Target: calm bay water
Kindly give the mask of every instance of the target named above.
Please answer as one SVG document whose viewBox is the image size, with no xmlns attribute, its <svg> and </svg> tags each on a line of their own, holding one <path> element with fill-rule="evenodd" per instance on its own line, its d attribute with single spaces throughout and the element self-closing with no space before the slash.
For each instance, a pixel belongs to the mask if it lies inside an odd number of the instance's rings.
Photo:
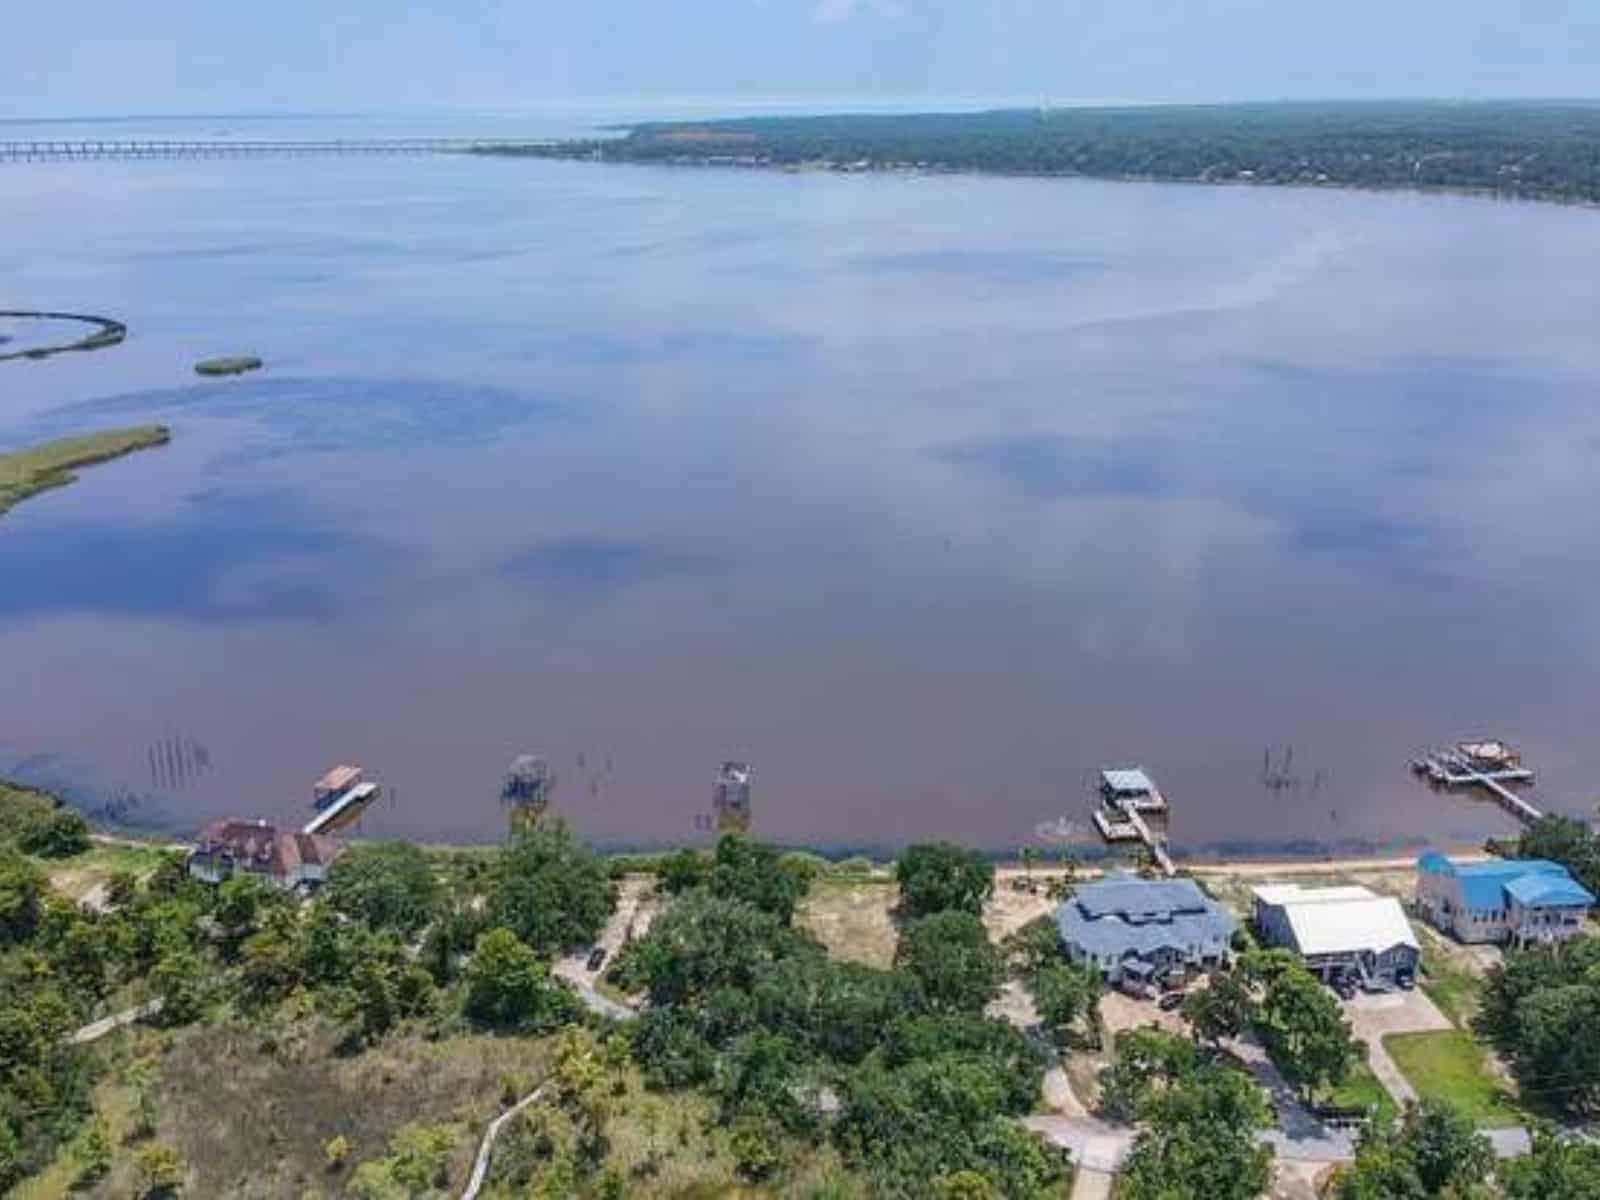
<svg viewBox="0 0 1600 1200">
<path fill-rule="evenodd" d="M 0 449 L 87 428 L 159 419 L 175 429 L 171 446 L 99 468 L 0 519 L 0 771 L 67 786 L 88 807 L 121 800 L 132 818 L 186 828 L 221 813 L 299 818 L 313 778 L 335 761 L 359 760 L 394 793 L 366 830 L 447 839 L 495 836 L 499 778 L 515 753 L 542 749 L 559 772 L 557 804 L 586 835 L 640 843 L 689 837 L 722 757 L 755 762 L 758 828 L 777 838 L 864 845 L 938 834 L 1014 846 L 1050 818 L 1082 819 L 1096 766 L 1142 761 L 1175 801 L 1174 839 L 1192 846 L 1472 839 L 1509 826 L 1496 809 L 1428 793 L 1404 769 L 1417 746 L 1487 732 L 1522 745 L 1550 808 L 1586 813 L 1595 794 L 1600 413 L 1600 218 L 1589 212 L 1445 198 L 991 179 L 791 175 L 463 159 L 348 159 L 0 167 L 0 307 L 81 309 L 127 320 L 129 341 L 107 352 L 0 365 Z M 196 358 L 260 353 L 269 369 L 238 381 L 198 383 Z M 566 115 L 516 133 L 574 132 Z"/>
</svg>

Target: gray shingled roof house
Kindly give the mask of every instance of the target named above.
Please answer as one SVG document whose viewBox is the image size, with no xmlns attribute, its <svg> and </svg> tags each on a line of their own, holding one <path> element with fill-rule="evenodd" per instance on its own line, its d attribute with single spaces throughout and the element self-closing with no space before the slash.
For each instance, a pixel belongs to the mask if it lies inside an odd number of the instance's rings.
<svg viewBox="0 0 1600 1200">
<path fill-rule="evenodd" d="M 1189 879 L 1147 880 L 1126 872 L 1115 872 L 1096 882 L 1084 884 L 1056 910 L 1055 917 L 1065 949 L 1073 962 L 1094 964 L 1110 982 L 1119 982 L 1125 974 L 1143 978 L 1177 963 L 1207 969 L 1226 962 L 1231 937 L 1239 925 L 1235 918 Z"/>
</svg>

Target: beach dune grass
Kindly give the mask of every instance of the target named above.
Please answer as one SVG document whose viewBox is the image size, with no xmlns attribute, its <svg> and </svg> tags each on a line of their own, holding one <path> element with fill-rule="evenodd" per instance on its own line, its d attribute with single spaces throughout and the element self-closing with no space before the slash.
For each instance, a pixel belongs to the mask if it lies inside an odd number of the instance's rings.
<svg viewBox="0 0 1600 1200">
<path fill-rule="evenodd" d="M 171 432 L 163 425 L 143 425 L 63 438 L 19 451 L 0 455 L 0 516 L 18 503 L 45 490 L 70 484 L 76 479 L 75 470 L 115 459 L 138 450 L 167 443 Z"/>
<path fill-rule="evenodd" d="M 1422 1099 L 1441 1099 L 1450 1101 L 1483 1127 L 1503 1127 L 1521 1123 L 1523 1116 L 1510 1090 L 1495 1077 L 1483 1047 L 1467 1032 L 1457 1030 L 1433 1032 L 1393 1034 L 1383 1038 L 1384 1047 Z"/>
</svg>

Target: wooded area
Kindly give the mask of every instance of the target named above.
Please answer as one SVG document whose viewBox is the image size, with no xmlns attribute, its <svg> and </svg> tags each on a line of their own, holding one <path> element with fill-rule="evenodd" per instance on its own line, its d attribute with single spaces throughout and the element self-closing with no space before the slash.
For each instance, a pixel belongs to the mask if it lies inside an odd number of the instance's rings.
<svg viewBox="0 0 1600 1200">
<path fill-rule="evenodd" d="M 910 169 L 1199 182 L 1460 190 L 1569 202 L 1600 202 L 1600 103 L 1530 102 L 1456 102 L 1311 103 L 1009 110 L 969 113 L 754 118 L 690 123 L 650 123 L 632 127 L 625 136 L 488 152 L 620 161 L 850 169 Z"/>
</svg>

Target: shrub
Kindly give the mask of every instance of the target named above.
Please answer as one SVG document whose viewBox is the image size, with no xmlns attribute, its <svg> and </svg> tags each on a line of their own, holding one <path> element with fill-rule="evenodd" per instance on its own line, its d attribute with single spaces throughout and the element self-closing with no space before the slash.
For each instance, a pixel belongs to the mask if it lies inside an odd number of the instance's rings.
<svg viewBox="0 0 1600 1200">
<path fill-rule="evenodd" d="M 188 1169 L 187 1163 L 177 1149 L 163 1143 L 152 1143 L 141 1148 L 135 1155 L 135 1168 L 141 1188 L 141 1195 L 148 1197 L 159 1197 L 175 1195 L 181 1188 Z"/>
</svg>

